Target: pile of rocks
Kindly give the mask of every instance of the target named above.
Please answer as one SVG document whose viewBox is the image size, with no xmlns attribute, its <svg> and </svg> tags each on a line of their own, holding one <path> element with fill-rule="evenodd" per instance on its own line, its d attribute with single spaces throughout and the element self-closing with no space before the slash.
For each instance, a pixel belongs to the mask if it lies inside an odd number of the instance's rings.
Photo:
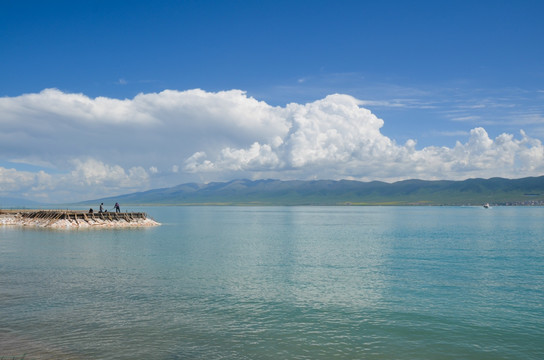
<svg viewBox="0 0 544 360">
<path fill-rule="evenodd" d="M 0 210 L 0 225 L 9 225 L 51 228 L 122 228 L 144 227 L 157 226 L 161 224 L 150 218 L 144 213 L 111 213 L 89 214 L 84 212 L 72 211 L 42 210 Z"/>
</svg>

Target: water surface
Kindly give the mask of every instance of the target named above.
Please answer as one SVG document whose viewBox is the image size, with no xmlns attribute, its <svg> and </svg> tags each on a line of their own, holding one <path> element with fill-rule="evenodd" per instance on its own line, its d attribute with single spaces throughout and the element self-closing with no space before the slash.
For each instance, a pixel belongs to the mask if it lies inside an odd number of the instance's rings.
<svg viewBox="0 0 544 360">
<path fill-rule="evenodd" d="M 0 226 L 0 357 L 26 354 L 25 359 L 379 359 L 544 359 L 544 207 L 506 207 L 487 209 L 472 207 L 158 207 L 143 209 L 164 225 L 155 228 L 108 230 L 48 230 Z"/>
</svg>

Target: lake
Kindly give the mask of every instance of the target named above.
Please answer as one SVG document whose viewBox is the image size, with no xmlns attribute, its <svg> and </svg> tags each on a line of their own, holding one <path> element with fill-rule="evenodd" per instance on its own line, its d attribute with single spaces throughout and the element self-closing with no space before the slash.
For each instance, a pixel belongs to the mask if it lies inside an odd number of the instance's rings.
<svg viewBox="0 0 544 360">
<path fill-rule="evenodd" d="M 125 210 L 145 211 L 163 226 L 139 229 L 55 230 L 0 226 L 0 358 L 49 359 L 495 359 L 544 359 L 544 207 L 338 207 L 201 207 L 129 208 Z"/>
</svg>

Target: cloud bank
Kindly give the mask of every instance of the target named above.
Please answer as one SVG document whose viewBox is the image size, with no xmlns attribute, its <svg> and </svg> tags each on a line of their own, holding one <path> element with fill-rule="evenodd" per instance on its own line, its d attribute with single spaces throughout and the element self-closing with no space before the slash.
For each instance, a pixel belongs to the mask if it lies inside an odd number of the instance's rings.
<svg viewBox="0 0 544 360">
<path fill-rule="evenodd" d="M 520 177 L 544 174 L 544 148 L 541 141 L 521 131 L 518 137 L 504 133 L 493 139 L 480 127 L 472 129 L 468 138 L 460 140 L 452 147 L 433 146 L 417 149 L 416 139 L 400 144 L 380 132 L 385 122 L 364 107 L 364 102 L 348 95 L 335 94 L 307 104 L 292 103 L 282 107 L 259 101 L 238 90 L 207 92 L 199 89 L 184 91 L 166 90 L 160 93 L 140 94 L 132 99 L 90 98 L 83 94 L 66 93 L 56 89 L 46 89 L 39 93 L 0 98 L 0 196 L 17 196 L 47 201 L 72 201 L 174 185 L 188 181 L 210 181 L 237 178 L 320 179 L 345 179 L 394 181 L 409 178 L 432 179 L 464 179 L 472 177 Z"/>
</svg>

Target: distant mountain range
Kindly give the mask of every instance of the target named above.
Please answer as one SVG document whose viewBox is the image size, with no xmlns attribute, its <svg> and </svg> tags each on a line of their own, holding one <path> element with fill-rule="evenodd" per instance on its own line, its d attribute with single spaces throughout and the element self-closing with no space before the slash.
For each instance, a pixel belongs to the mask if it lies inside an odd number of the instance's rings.
<svg viewBox="0 0 544 360">
<path fill-rule="evenodd" d="M 169 188 L 158 189 L 89 201 L 80 204 L 95 204 L 102 202 L 106 204 L 118 202 L 124 205 L 479 205 L 486 203 L 497 205 L 544 205 L 544 176 L 515 179 L 494 178 L 488 179 L 470 179 L 462 181 L 438 181 L 408 180 L 390 183 L 376 181 L 366 182 L 343 180 L 337 181 L 327 180 L 303 181 L 258 180 L 254 181 L 244 179 L 225 182 L 214 182 L 206 184 L 188 183 Z"/>
</svg>

